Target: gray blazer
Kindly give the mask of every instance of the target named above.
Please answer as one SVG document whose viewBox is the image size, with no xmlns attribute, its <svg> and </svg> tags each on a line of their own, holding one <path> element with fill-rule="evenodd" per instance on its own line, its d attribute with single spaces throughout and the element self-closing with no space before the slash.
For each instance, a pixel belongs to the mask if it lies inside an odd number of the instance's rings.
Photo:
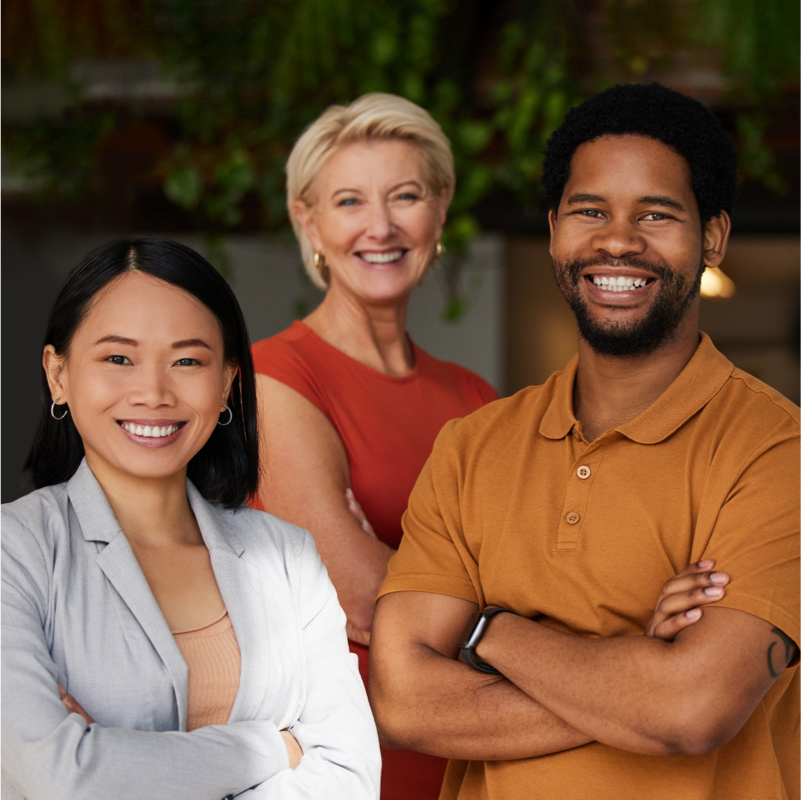
<svg viewBox="0 0 801 800">
<path fill-rule="evenodd" d="M 311 798 L 353 800 L 378 797 L 380 758 L 376 731 L 354 655 L 349 653 L 344 628 L 345 617 L 310 534 L 267 514 L 246 508 L 233 512 L 208 504 L 189 481 L 186 488 L 241 650 L 241 682 L 228 724 L 187 731 L 187 667 L 131 549 L 86 461 L 69 482 L 37 491 L 2 507 L 2 714 L 3 800 L 111 800 L 214 800 L 235 795 L 245 800 Z M 281 731 L 288 728 L 302 745 L 304 755 L 296 771 L 290 770 Z M 96 721 L 89 726 L 78 714 L 68 714 L 59 698 L 57 682 L 66 688 Z"/>
</svg>

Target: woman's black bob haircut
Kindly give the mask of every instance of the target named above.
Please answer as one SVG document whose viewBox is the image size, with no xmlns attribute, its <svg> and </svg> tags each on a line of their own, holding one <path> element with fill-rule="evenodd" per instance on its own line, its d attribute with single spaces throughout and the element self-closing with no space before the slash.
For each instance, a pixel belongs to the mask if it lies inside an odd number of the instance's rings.
<svg viewBox="0 0 801 800">
<path fill-rule="evenodd" d="M 548 140 L 543 166 L 542 182 L 548 207 L 558 211 L 564 188 L 569 178 L 571 161 L 574 153 L 581 144 L 605 135 L 641 135 L 660 141 L 684 158 L 689 167 L 692 189 L 697 202 L 702 228 L 713 217 L 718 217 L 724 210 L 730 214 L 737 192 L 737 157 L 730 135 L 724 131 L 717 119 L 701 102 L 656 83 L 618 85 L 602 92 L 568 112 L 564 120 Z"/>
<path fill-rule="evenodd" d="M 127 272 L 136 270 L 169 283 L 191 294 L 207 307 L 217 319 L 222 333 L 225 360 L 239 368 L 228 401 L 234 417 L 228 426 L 216 426 L 207 442 L 188 464 L 188 476 L 207 500 L 233 509 L 242 505 L 257 491 L 259 472 L 256 393 L 249 339 L 240 307 L 229 285 L 209 263 L 192 249 L 173 241 L 157 238 L 138 238 L 107 243 L 93 250 L 70 274 L 51 311 L 43 345 L 52 345 L 58 355 L 67 355 L 74 334 L 86 316 L 97 293 L 115 279 Z M 42 402 L 39 423 L 25 467 L 31 470 L 34 484 L 38 488 L 68 481 L 77 469 L 84 455 L 83 443 L 69 413 L 58 422 L 51 415 L 52 400 L 45 372 L 42 368 Z M 59 405 L 55 413 L 61 415 L 65 408 Z"/>
</svg>

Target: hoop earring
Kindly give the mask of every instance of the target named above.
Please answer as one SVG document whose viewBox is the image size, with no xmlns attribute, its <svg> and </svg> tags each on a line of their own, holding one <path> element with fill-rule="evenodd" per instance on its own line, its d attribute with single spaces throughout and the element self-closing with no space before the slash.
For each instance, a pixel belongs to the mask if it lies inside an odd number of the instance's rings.
<svg viewBox="0 0 801 800">
<path fill-rule="evenodd" d="M 225 408 L 229 415 L 227 422 L 222 422 L 218 420 L 217 424 L 224 427 L 230 424 L 233 418 L 233 414 L 231 408 L 227 404 L 223 404 Z"/>
<path fill-rule="evenodd" d="M 322 275 L 324 270 L 327 266 L 325 257 L 321 252 L 315 251 L 313 256 L 313 260 L 314 266 Z"/>
<path fill-rule="evenodd" d="M 438 260 L 444 252 L 444 248 L 440 240 L 438 240 L 435 246 L 434 256 L 433 260 Z"/>
<path fill-rule="evenodd" d="M 52 402 L 50 411 L 51 417 L 55 420 L 59 421 L 64 419 L 69 413 L 69 409 L 67 407 L 64 412 L 60 417 L 55 415 L 54 411 L 56 404 L 55 402 Z"/>
</svg>

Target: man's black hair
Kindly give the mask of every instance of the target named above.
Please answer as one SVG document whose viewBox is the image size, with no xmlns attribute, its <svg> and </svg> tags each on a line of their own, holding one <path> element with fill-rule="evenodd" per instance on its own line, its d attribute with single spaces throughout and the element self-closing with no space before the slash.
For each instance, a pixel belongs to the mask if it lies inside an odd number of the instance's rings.
<svg viewBox="0 0 801 800">
<path fill-rule="evenodd" d="M 187 474 L 206 500 L 236 509 L 257 491 L 259 471 L 256 392 L 254 371 L 248 335 L 241 309 L 232 290 L 216 269 L 192 249 L 171 240 L 156 238 L 139 238 L 111 242 L 95 249 L 71 272 L 51 311 L 43 344 L 53 346 L 57 354 L 66 355 L 76 331 L 85 318 L 96 295 L 112 281 L 129 271 L 135 270 L 162 280 L 188 292 L 213 313 L 219 323 L 223 340 L 225 362 L 238 367 L 228 401 L 232 416 L 230 424 L 215 427 L 209 439 L 188 464 Z M 34 485 L 38 488 L 70 480 L 84 456 L 84 445 L 70 414 L 57 421 L 51 415 L 52 400 L 46 374 L 42 368 L 42 392 L 39 424 L 24 468 L 31 470 Z M 59 406 L 57 414 L 61 416 L 65 411 Z"/>
<path fill-rule="evenodd" d="M 571 160 L 576 149 L 582 144 L 605 135 L 643 135 L 662 142 L 684 158 L 689 166 L 692 189 L 697 202 L 702 226 L 725 210 L 730 213 L 736 195 L 737 173 L 737 158 L 730 135 L 724 131 L 717 119 L 701 102 L 656 83 L 618 85 L 602 92 L 569 111 L 562 123 L 549 138 L 544 159 L 542 180 L 549 209 L 557 210 L 570 173 Z"/>
</svg>

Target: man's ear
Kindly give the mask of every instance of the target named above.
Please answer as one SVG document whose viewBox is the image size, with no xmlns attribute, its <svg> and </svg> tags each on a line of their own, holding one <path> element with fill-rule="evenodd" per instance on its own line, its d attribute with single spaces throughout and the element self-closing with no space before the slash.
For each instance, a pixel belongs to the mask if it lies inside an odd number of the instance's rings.
<svg viewBox="0 0 801 800">
<path fill-rule="evenodd" d="M 66 376 L 65 372 L 66 358 L 57 354 L 53 345 L 47 344 L 44 349 L 42 359 L 42 364 L 45 371 L 52 399 L 56 404 L 61 405 L 68 402 L 67 395 Z"/>
<path fill-rule="evenodd" d="M 722 262 L 726 254 L 731 228 L 731 221 L 727 211 L 721 211 L 720 216 L 711 218 L 707 223 L 704 231 L 703 246 L 703 262 L 706 268 L 718 267 Z"/>
<path fill-rule="evenodd" d="M 557 218 L 557 213 L 555 209 L 550 209 L 548 213 L 548 219 L 550 231 L 550 237 L 549 252 L 553 258 L 552 247 L 553 247 L 554 231 Z"/>
<path fill-rule="evenodd" d="M 322 249 L 322 246 L 312 212 L 312 208 L 308 206 L 301 200 L 296 200 L 293 204 L 292 209 L 293 216 L 299 222 L 311 244 L 314 250 L 319 253 Z"/>
</svg>

